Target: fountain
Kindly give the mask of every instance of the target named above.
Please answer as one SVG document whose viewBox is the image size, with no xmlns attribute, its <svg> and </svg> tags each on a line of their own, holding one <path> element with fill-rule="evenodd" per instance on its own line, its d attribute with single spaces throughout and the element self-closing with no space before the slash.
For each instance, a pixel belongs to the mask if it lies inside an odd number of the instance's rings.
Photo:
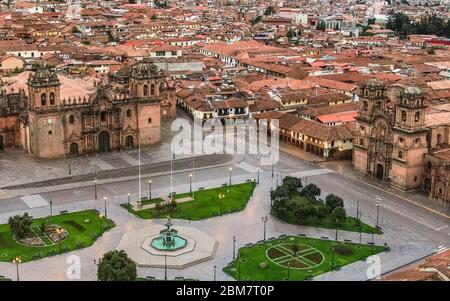
<svg viewBox="0 0 450 301">
<path fill-rule="evenodd" d="M 179 236 L 177 230 L 171 228 L 173 224 L 172 225 L 170 217 L 169 216 L 165 225 L 166 228 L 160 231 L 160 237 L 154 238 L 151 242 L 151 246 L 156 249 L 162 251 L 172 251 L 177 250 L 183 248 L 187 245 L 187 240 Z"/>
</svg>

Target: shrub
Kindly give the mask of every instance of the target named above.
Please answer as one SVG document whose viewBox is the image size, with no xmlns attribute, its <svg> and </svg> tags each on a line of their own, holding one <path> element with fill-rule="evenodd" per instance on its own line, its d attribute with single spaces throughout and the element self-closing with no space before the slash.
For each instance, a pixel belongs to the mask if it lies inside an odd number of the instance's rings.
<svg viewBox="0 0 450 301">
<path fill-rule="evenodd" d="M 325 202 L 330 211 L 332 211 L 337 207 L 343 207 L 344 205 L 343 199 L 333 194 L 329 194 L 326 198 L 326 202 Z"/>
<path fill-rule="evenodd" d="M 13 217 L 10 217 L 8 221 L 11 231 L 13 235 L 19 238 L 24 238 L 27 236 L 32 233 L 31 227 L 32 223 L 32 220 L 28 214 L 29 213 L 24 213 L 24 215 L 23 216 L 17 215 Z"/>
<path fill-rule="evenodd" d="M 331 219 L 336 226 L 341 224 L 346 221 L 346 213 L 344 208 L 342 207 L 336 207 L 331 213 Z"/>
<path fill-rule="evenodd" d="M 339 245 L 334 246 L 334 252 L 340 255 L 347 256 L 349 256 L 353 254 L 353 249 L 348 246 L 339 244 Z"/>
<path fill-rule="evenodd" d="M 127 255 L 124 251 L 118 251 L 114 250 L 105 254 L 104 255 L 98 266 L 97 276 L 99 281 L 134 281 L 137 276 L 137 272 L 136 265 Z"/>
<path fill-rule="evenodd" d="M 321 194 L 321 192 L 320 188 L 316 185 L 312 183 L 310 183 L 301 190 L 300 195 L 304 196 L 305 197 L 315 197 Z"/>
</svg>

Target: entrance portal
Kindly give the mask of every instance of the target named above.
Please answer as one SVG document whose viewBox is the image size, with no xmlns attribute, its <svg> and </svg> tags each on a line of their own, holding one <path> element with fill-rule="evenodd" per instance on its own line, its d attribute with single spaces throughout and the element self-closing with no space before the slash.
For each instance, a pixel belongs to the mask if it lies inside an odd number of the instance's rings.
<svg viewBox="0 0 450 301">
<path fill-rule="evenodd" d="M 382 164 L 377 164 L 376 173 L 376 177 L 381 180 L 383 180 L 384 174 L 384 168 Z"/>
<path fill-rule="evenodd" d="M 99 152 L 106 152 L 110 151 L 110 136 L 108 132 L 107 131 L 103 131 L 99 134 L 98 138 L 99 148 Z"/>
</svg>

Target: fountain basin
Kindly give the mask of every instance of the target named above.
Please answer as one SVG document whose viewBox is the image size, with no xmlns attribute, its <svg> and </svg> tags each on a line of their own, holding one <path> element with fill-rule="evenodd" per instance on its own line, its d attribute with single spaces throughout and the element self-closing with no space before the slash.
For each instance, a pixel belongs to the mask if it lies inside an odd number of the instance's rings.
<svg viewBox="0 0 450 301">
<path fill-rule="evenodd" d="M 172 237 L 173 242 L 170 246 L 164 243 L 164 238 L 162 237 L 158 237 L 153 239 L 151 243 L 151 246 L 156 249 L 162 251 L 174 251 L 183 248 L 187 245 L 187 240 L 177 235 Z"/>
</svg>

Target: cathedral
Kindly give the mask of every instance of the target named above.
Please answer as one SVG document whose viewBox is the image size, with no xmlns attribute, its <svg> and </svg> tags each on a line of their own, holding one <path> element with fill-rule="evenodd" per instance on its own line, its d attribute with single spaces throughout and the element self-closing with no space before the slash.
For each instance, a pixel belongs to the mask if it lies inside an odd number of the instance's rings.
<svg viewBox="0 0 450 301">
<path fill-rule="evenodd" d="M 353 164 L 356 171 L 389 182 L 392 186 L 404 190 L 423 190 L 432 198 L 440 200 L 445 204 L 450 204 L 450 138 L 450 104 L 433 107 L 428 107 L 422 92 L 418 87 L 410 86 L 403 89 L 395 99 L 388 97 L 388 88 L 375 77 L 362 85 L 357 120 L 357 131 L 354 145 Z"/>
<path fill-rule="evenodd" d="M 27 83 L 28 91 L 19 91 L 0 96 L 0 127 L 1 147 L 15 146 L 20 145 L 35 157 L 43 158 L 72 157 L 80 155 L 134 148 L 139 144 L 148 145 L 160 141 L 160 131 L 161 119 L 175 117 L 174 86 L 168 81 L 165 73 L 149 62 L 143 61 L 122 69 L 119 76 L 110 76 L 108 82 L 97 84 L 95 92 L 84 98 L 61 98 L 60 91 L 61 84 L 56 73 L 44 67 L 40 67 L 36 72 L 30 73 Z"/>
</svg>

